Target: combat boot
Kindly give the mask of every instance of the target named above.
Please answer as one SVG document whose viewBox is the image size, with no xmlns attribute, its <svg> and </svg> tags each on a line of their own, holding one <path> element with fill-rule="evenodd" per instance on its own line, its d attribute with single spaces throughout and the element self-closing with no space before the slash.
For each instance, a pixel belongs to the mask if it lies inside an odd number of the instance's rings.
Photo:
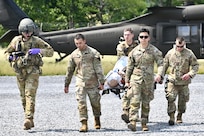
<svg viewBox="0 0 204 136">
<path fill-rule="evenodd" d="M 136 131 L 136 121 L 132 121 L 128 124 L 128 128 L 132 131 Z"/>
<path fill-rule="evenodd" d="M 101 128 L 100 117 L 95 117 L 95 129 L 100 129 Z"/>
<path fill-rule="evenodd" d="M 29 119 L 25 119 L 23 129 L 26 130 L 31 129 L 31 120 Z"/>
<path fill-rule="evenodd" d="M 79 131 L 80 132 L 87 132 L 88 131 L 87 120 L 83 120 L 81 121 L 82 125 Z"/>
<path fill-rule="evenodd" d="M 148 131 L 149 130 L 145 122 L 143 125 L 142 123 L 142 131 Z"/>
<path fill-rule="evenodd" d="M 175 122 L 179 123 L 182 123 L 182 113 L 178 113 L 177 117 L 177 121 Z"/>
<path fill-rule="evenodd" d="M 169 125 L 174 125 L 175 121 L 174 112 L 173 112 L 169 114 L 170 118 L 169 123 L 168 121 Z"/>
<path fill-rule="evenodd" d="M 126 123 L 130 123 L 129 119 L 129 115 L 128 111 L 124 111 L 124 112 L 121 116 L 122 120 Z"/>
</svg>

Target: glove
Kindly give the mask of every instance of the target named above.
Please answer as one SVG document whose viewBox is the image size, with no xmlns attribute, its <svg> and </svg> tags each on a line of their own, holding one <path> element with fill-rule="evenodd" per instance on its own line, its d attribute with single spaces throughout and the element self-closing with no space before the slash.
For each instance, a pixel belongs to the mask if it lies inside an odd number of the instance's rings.
<svg viewBox="0 0 204 136">
<path fill-rule="evenodd" d="M 40 53 L 40 49 L 38 48 L 31 48 L 33 49 L 29 49 L 29 51 L 28 51 L 30 55 L 35 55 L 39 53 Z"/>
<path fill-rule="evenodd" d="M 8 59 L 9 61 L 10 62 L 14 60 L 14 56 L 12 55 L 10 55 Z"/>
</svg>

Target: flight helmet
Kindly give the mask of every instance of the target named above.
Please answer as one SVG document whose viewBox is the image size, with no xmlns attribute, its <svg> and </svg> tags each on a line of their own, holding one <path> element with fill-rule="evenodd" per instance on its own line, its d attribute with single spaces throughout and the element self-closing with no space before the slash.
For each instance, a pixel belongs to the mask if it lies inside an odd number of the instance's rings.
<svg viewBox="0 0 204 136">
<path fill-rule="evenodd" d="M 23 32 L 28 32 L 26 33 L 31 32 L 34 34 L 34 33 L 36 30 L 36 26 L 33 21 L 34 20 L 32 20 L 29 18 L 25 18 L 21 20 L 18 27 L 19 34 L 21 34 Z"/>
</svg>

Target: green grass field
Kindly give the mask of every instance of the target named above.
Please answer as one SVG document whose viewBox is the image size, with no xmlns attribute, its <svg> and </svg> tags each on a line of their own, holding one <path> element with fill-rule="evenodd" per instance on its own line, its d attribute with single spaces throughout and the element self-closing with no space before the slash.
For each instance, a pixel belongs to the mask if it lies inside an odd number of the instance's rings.
<svg viewBox="0 0 204 136">
<path fill-rule="evenodd" d="M 56 52 L 53 57 L 45 57 L 43 58 L 44 62 L 44 64 L 42 68 L 43 74 L 44 75 L 65 75 L 67 67 L 67 63 L 68 57 L 63 60 L 60 62 L 56 63 L 55 60 L 55 59 L 60 57 L 58 55 Z M 11 76 L 15 75 L 15 74 L 12 68 L 11 68 L 4 55 L 4 49 L 0 49 L 0 76 Z M 106 56 L 102 56 L 102 65 L 104 70 L 104 74 L 107 74 L 114 66 L 117 59 L 117 57 L 116 56 L 112 56 L 104 55 Z M 204 72 L 204 59 L 200 60 L 198 60 L 200 65 L 199 72 L 199 74 L 203 74 Z"/>
</svg>

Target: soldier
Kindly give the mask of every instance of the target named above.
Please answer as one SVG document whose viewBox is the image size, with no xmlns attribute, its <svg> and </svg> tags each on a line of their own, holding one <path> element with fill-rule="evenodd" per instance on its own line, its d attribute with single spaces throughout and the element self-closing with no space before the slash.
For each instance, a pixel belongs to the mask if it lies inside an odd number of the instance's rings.
<svg viewBox="0 0 204 136">
<path fill-rule="evenodd" d="M 128 55 L 131 51 L 131 50 L 135 48 L 138 44 L 135 40 L 134 42 L 134 34 L 132 29 L 131 28 L 127 28 L 125 29 L 124 29 L 123 33 L 123 37 L 125 41 L 123 41 L 119 44 L 118 44 L 116 49 L 118 58 L 118 60 L 123 56 L 128 56 Z M 125 92 L 122 98 L 122 104 L 123 114 L 121 115 L 122 121 L 123 119 L 125 123 L 129 123 L 129 111 L 130 107 L 129 104 L 129 99 L 127 97 L 127 93 Z"/>
<path fill-rule="evenodd" d="M 144 131 L 148 131 L 148 129 L 147 125 L 150 108 L 150 101 L 153 100 L 154 96 L 154 82 L 160 82 L 161 80 L 163 61 L 162 52 L 157 49 L 156 47 L 149 43 L 150 39 L 149 30 L 144 28 L 140 30 L 138 38 L 140 42 L 140 44 L 131 51 L 128 57 L 128 62 L 125 79 L 125 85 L 129 88 L 127 92 L 127 96 L 130 100 L 130 104 L 129 117 L 130 123 L 128 124 L 128 128 L 132 131 L 136 131 L 136 123 L 138 111 L 140 108 L 140 104 L 141 106 L 141 118 L 142 130 Z M 154 80 L 154 62 L 156 62 L 158 68 L 158 72 Z"/>
<path fill-rule="evenodd" d="M 175 43 L 174 47 L 170 50 L 168 52 L 165 56 L 164 61 L 163 74 L 164 76 L 168 68 L 170 68 L 167 80 L 165 84 L 166 88 L 165 87 L 166 96 L 168 103 L 168 105 L 167 112 L 170 118 L 169 122 L 169 125 L 174 125 L 175 121 L 175 113 L 177 108 L 176 107 L 175 101 L 178 95 L 178 111 L 176 123 L 182 123 L 182 114 L 185 113 L 186 108 L 186 104 L 189 100 L 189 91 L 188 84 L 191 83 L 191 79 L 197 74 L 199 67 L 199 65 L 196 57 L 192 51 L 186 48 L 186 44 L 184 38 L 182 37 L 177 37 Z"/>
<path fill-rule="evenodd" d="M 101 97 L 99 93 L 99 90 L 103 90 L 104 80 L 104 76 L 101 64 L 100 57 L 100 53 L 96 50 L 86 44 L 85 36 L 81 34 L 77 34 L 74 39 L 75 44 L 77 48 L 77 49 L 72 52 L 69 59 L 68 64 L 68 66 L 65 81 L 65 85 L 64 92 L 67 93 L 69 92 L 69 86 L 70 82 L 76 68 L 76 98 L 78 102 L 78 106 L 80 118 L 80 122 L 83 124 L 79 130 L 81 132 L 87 132 L 88 130 L 87 119 L 88 121 L 87 105 L 86 98 L 88 94 L 92 108 L 93 113 L 95 118 L 95 127 L 96 129 L 100 129 L 101 125 L 100 121 L 101 109 L 100 101 Z"/>
<path fill-rule="evenodd" d="M 41 68 L 40 68 L 43 64 L 42 57 L 44 56 L 49 57 L 53 56 L 54 51 L 50 45 L 38 37 L 37 37 L 33 35 L 36 31 L 36 27 L 33 21 L 29 18 L 25 18 L 20 21 L 20 23 L 18 29 L 20 35 L 13 38 L 5 52 L 5 56 L 6 55 L 8 60 L 16 73 L 17 78 L 17 82 L 20 93 L 22 103 L 25 115 L 25 119 L 23 129 L 26 130 L 30 129 L 35 126 L 34 125 L 34 120 L 33 122 L 35 107 L 35 101 L 39 80 L 39 76 L 41 73 Z"/>
<path fill-rule="evenodd" d="M 134 34 L 132 29 L 131 28 L 127 28 L 125 29 L 124 29 L 123 33 L 123 37 L 125 41 L 120 42 L 120 44 L 118 44 L 116 49 L 117 53 L 118 59 L 119 60 L 121 56 L 128 56 L 129 52 L 139 44 L 135 41 L 134 41 L 133 37 L 134 39 Z"/>
</svg>

